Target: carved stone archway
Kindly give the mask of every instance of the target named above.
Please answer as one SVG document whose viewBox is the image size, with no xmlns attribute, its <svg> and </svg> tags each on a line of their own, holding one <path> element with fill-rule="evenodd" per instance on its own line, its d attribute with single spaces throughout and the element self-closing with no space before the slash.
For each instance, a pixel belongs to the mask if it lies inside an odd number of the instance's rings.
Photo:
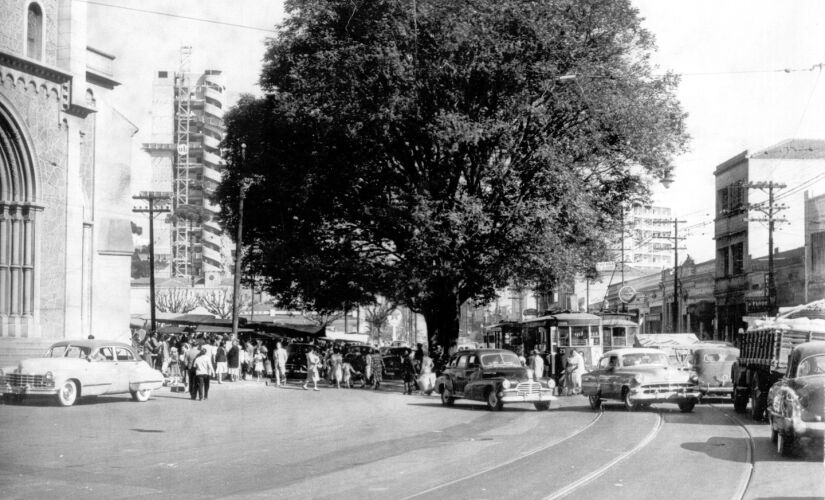
<svg viewBox="0 0 825 500">
<path fill-rule="evenodd" d="M 36 214 L 41 210 L 38 201 L 38 173 L 32 141 L 23 122 L 9 100 L 0 95 L 0 337 L 28 337 L 32 331 L 37 314 L 35 285 L 36 281 Z"/>
</svg>

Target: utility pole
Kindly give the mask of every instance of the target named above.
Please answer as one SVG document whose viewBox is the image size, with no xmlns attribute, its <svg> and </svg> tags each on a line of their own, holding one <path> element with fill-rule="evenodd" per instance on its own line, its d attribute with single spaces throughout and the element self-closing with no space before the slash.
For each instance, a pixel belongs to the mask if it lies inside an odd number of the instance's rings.
<svg viewBox="0 0 825 500">
<path fill-rule="evenodd" d="M 151 330 L 154 334 L 156 330 L 156 310 L 155 287 L 154 243 L 154 217 L 155 213 L 166 213 L 171 211 L 167 206 L 155 208 L 155 202 L 161 203 L 165 205 L 171 201 L 171 193 L 165 192 L 149 192 L 145 191 L 133 197 L 132 199 L 148 201 L 148 208 L 133 208 L 133 212 L 138 213 L 149 213 L 149 252 L 150 274 L 150 314 Z"/>
<path fill-rule="evenodd" d="M 685 238 L 678 236 L 678 228 L 679 224 L 683 224 L 687 221 L 675 219 L 666 219 L 656 220 L 656 222 L 665 223 L 674 225 L 674 231 L 673 236 L 660 236 L 663 238 L 673 240 L 674 257 L 673 276 L 673 295 L 672 318 L 672 323 L 671 332 L 676 333 L 679 329 L 679 298 L 678 291 L 679 285 L 678 276 L 679 256 L 678 258 L 679 241 Z M 664 270 L 663 272 L 663 282 L 664 280 Z M 661 285 L 664 287 L 664 283 Z M 664 316 L 663 321 L 664 324 Z"/>
<path fill-rule="evenodd" d="M 238 214 L 238 222 L 236 234 L 236 245 L 234 269 L 232 308 L 232 338 L 236 340 L 238 332 L 238 303 L 240 288 L 242 253 L 243 209 L 246 192 L 252 181 L 247 178 L 242 178 L 240 182 L 239 191 Z M 241 154 L 243 163 L 246 164 L 246 145 L 244 142 L 241 146 Z"/>
<path fill-rule="evenodd" d="M 758 189 L 768 194 L 768 201 L 748 205 L 748 211 L 760 211 L 765 217 L 751 218 L 747 220 L 755 222 L 767 222 L 768 226 L 768 244 L 769 248 L 768 259 L 768 285 L 767 289 L 768 299 L 768 316 L 775 316 L 777 311 L 776 304 L 776 290 L 774 272 L 774 253 L 773 234 L 777 223 L 787 222 L 787 219 L 777 217 L 778 213 L 788 208 L 787 205 L 775 203 L 775 191 L 786 188 L 786 184 L 771 181 L 749 182 L 746 186 L 751 189 Z"/>
</svg>

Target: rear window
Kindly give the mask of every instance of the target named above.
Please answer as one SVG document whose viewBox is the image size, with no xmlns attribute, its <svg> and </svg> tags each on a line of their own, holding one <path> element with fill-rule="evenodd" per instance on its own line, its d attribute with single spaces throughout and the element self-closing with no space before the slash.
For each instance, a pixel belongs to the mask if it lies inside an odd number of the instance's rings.
<svg viewBox="0 0 825 500">
<path fill-rule="evenodd" d="M 502 367 L 507 366 L 518 367 L 522 366 L 519 360 L 514 354 L 508 353 L 495 353 L 491 354 L 485 354 L 481 356 L 481 362 L 484 367 Z"/>
</svg>

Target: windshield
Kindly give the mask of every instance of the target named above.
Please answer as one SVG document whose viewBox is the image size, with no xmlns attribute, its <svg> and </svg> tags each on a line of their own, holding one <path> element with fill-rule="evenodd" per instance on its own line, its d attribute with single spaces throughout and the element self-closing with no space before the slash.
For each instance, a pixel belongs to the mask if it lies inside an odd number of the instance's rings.
<svg viewBox="0 0 825 500">
<path fill-rule="evenodd" d="M 504 366 L 519 367 L 521 366 L 519 359 L 512 353 L 494 353 L 492 354 L 486 354 L 481 356 L 481 362 L 483 367 L 500 367 Z"/>
<path fill-rule="evenodd" d="M 808 357 L 801 361 L 797 370 L 797 376 L 799 377 L 825 374 L 825 354 L 816 355 Z"/>
<path fill-rule="evenodd" d="M 735 354 L 721 350 L 710 351 L 704 350 L 695 352 L 695 358 L 694 362 L 697 364 L 702 363 L 720 363 L 728 361 L 735 361 L 739 358 Z"/>
<path fill-rule="evenodd" d="M 661 365 L 665 366 L 669 365 L 667 355 L 664 353 L 646 353 L 633 353 L 625 354 L 622 358 L 622 366 L 625 367 L 651 365 Z"/>
<path fill-rule="evenodd" d="M 87 347 L 83 347 L 72 345 L 52 346 L 46 353 L 45 357 L 50 358 L 59 358 L 63 357 L 76 358 L 83 358 L 90 354 L 91 349 Z"/>
</svg>

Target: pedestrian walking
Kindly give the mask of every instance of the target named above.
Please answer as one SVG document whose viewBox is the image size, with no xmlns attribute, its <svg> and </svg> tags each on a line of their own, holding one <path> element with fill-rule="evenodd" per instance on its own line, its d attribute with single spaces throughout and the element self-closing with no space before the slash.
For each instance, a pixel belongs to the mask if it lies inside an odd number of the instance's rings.
<svg viewBox="0 0 825 500">
<path fill-rule="evenodd" d="M 181 380 L 180 359 L 178 349 L 175 347 L 171 347 L 170 352 L 170 358 L 168 366 L 169 374 L 170 381 L 173 386 L 178 387 Z"/>
<path fill-rule="evenodd" d="M 372 370 L 370 358 L 370 354 L 367 352 L 361 352 L 358 358 L 359 362 L 361 366 L 362 378 L 362 384 L 361 388 L 365 388 L 367 384 L 372 385 Z"/>
<path fill-rule="evenodd" d="M 410 349 L 406 349 L 401 357 L 401 375 L 404 385 L 403 394 L 407 395 L 412 394 L 414 382 L 416 376 L 414 364 L 415 360 L 414 355 Z"/>
<path fill-rule="evenodd" d="M 227 352 L 227 367 L 230 379 L 230 381 L 234 382 L 238 381 L 239 376 L 241 351 L 237 340 L 233 340 L 231 348 Z"/>
<path fill-rule="evenodd" d="M 329 362 L 330 371 L 332 374 L 332 379 L 335 381 L 336 387 L 340 389 L 340 387 L 343 377 L 343 358 L 340 353 L 340 349 L 337 345 L 333 347 L 332 354 L 330 357 L 330 364 Z"/>
<path fill-rule="evenodd" d="M 423 358 L 422 358 L 421 373 L 418 378 L 418 384 L 420 389 L 424 394 L 429 396 L 434 391 L 436 377 L 434 371 L 434 360 L 425 354 Z"/>
<path fill-rule="evenodd" d="M 259 348 L 255 348 L 253 355 L 253 372 L 257 382 L 260 382 L 262 376 L 264 372 L 264 362 L 263 364 L 264 357 Z"/>
<path fill-rule="evenodd" d="M 319 374 L 318 370 L 321 362 L 321 360 L 316 351 L 316 347 L 311 347 L 306 355 L 306 366 L 307 374 L 305 383 L 303 385 L 303 390 L 308 390 L 308 384 L 311 380 L 313 384 L 313 390 L 318 391 L 317 383 L 319 378 Z"/>
<path fill-rule="evenodd" d="M 344 385 L 348 388 L 352 388 L 352 380 L 354 376 L 358 374 L 355 370 L 350 362 L 345 360 L 342 364 L 342 381 Z"/>
<path fill-rule="evenodd" d="M 150 367 L 155 368 L 155 359 L 157 343 L 154 337 L 154 332 L 148 332 L 143 340 L 142 344 L 143 350 L 143 359 Z"/>
<path fill-rule="evenodd" d="M 194 363 L 196 376 L 198 380 L 197 387 L 197 392 L 198 400 L 203 400 L 208 399 L 211 375 L 214 375 L 214 370 L 209 352 L 209 351 L 206 347 L 202 347 Z"/>
<path fill-rule="evenodd" d="M 372 373 L 372 389 L 377 390 L 383 380 L 383 371 L 384 367 L 383 358 L 379 351 L 369 356 L 369 361 Z"/>
<path fill-rule="evenodd" d="M 286 369 L 286 363 L 288 358 L 288 354 L 287 350 L 283 348 L 282 344 L 280 341 L 276 343 L 276 348 L 273 354 L 273 356 L 275 363 L 274 369 L 275 373 L 276 383 L 279 386 L 284 386 L 287 380 Z"/>
<path fill-rule="evenodd" d="M 537 349 L 533 349 L 531 353 L 530 362 L 529 360 L 530 369 L 532 369 L 535 378 L 539 378 L 543 377 L 544 371 L 544 361 L 541 355 Z"/>
<path fill-rule="evenodd" d="M 162 334 L 161 333 L 157 348 L 158 358 L 158 363 L 160 366 L 160 371 L 165 375 L 169 375 L 170 353 L 170 346 L 169 342 L 168 335 Z"/>
<path fill-rule="evenodd" d="M 578 350 L 574 348 L 568 359 L 567 364 L 568 379 L 571 387 L 568 393 L 579 394 L 581 391 L 581 377 L 585 370 L 584 358 Z"/>
<path fill-rule="evenodd" d="M 225 341 L 221 340 L 219 344 L 215 355 L 216 367 L 215 371 L 216 375 L 217 383 L 222 385 L 223 376 L 228 373 L 228 361 L 226 349 L 226 345 Z"/>
<path fill-rule="evenodd" d="M 194 400 L 197 396 L 198 386 L 198 380 L 195 366 L 195 362 L 200 353 L 200 346 L 194 345 L 185 353 L 184 362 L 187 372 L 187 377 L 189 384 L 189 389 L 190 399 Z"/>
</svg>

